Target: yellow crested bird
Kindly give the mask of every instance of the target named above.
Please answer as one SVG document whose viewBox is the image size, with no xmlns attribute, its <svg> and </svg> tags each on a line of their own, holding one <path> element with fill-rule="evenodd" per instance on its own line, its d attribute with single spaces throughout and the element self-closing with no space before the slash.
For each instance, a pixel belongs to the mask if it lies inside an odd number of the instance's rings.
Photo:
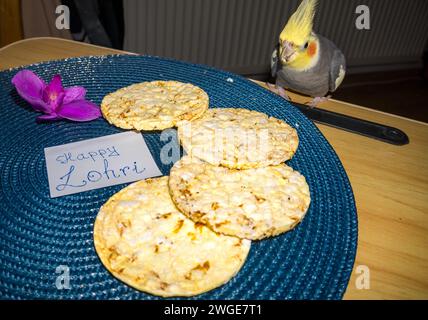
<svg viewBox="0 0 428 320">
<path fill-rule="evenodd" d="M 315 97 L 312 104 L 316 104 L 316 101 L 320 101 L 328 92 L 334 92 L 342 82 L 344 78 L 346 70 L 346 62 L 343 53 L 336 47 L 334 43 L 322 36 L 316 34 L 313 30 L 313 23 L 317 2 L 317 0 L 303 0 L 296 11 L 290 18 L 279 36 L 279 42 L 272 54 L 271 65 L 271 72 L 273 77 L 276 77 L 276 84 L 275 89 L 270 86 L 271 90 L 276 92 L 287 99 L 283 87 L 310 96 Z"/>
</svg>

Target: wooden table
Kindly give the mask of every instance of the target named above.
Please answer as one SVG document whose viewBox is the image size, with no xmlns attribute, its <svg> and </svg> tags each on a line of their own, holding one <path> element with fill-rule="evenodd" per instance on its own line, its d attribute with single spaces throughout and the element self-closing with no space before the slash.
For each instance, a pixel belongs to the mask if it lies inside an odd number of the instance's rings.
<svg viewBox="0 0 428 320">
<path fill-rule="evenodd" d="M 338 154 L 349 176 L 355 195 L 358 212 L 359 226 L 359 238 L 357 255 L 353 273 L 344 299 L 428 299 L 428 125 L 424 123 L 335 100 L 331 100 L 320 105 L 326 109 L 397 127 L 406 132 L 410 139 L 410 144 L 403 146 L 394 146 L 371 139 L 322 125 L 317 125 Z M 78 56 L 111 54 L 124 52 L 66 40 L 51 38 L 36 38 L 17 42 L 0 49 L 0 70 L 37 62 Z M 355 268 L 360 265 L 366 265 L 370 271 L 370 289 L 357 289 L 356 282 L 358 275 Z M 292 95 L 292 99 L 301 102 L 309 99 L 298 95 Z"/>
</svg>

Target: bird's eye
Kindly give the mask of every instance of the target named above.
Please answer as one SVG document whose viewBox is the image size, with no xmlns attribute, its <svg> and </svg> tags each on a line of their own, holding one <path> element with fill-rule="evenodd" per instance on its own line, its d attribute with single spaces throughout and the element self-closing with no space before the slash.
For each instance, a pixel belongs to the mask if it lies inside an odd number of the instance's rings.
<svg viewBox="0 0 428 320">
<path fill-rule="evenodd" d="M 308 44 L 310 43 L 306 42 L 304 45 L 304 49 L 307 49 L 308 48 Z"/>
</svg>

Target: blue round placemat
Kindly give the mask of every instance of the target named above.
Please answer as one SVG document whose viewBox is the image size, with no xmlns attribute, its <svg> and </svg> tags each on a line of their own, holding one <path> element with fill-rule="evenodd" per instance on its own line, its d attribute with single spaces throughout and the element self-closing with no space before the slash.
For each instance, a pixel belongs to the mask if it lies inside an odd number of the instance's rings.
<svg viewBox="0 0 428 320">
<path fill-rule="evenodd" d="M 294 230 L 273 238 L 254 242 L 247 260 L 240 272 L 228 283 L 214 290 L 197 296 L 192 299 L 341 299 L 345 291 L 353 266 L 357 243 L 357 217 L 353 193 L 347 176 L 335 152 L 312 122 L 286 101 L 242 77 L 205 66 L 146 56 L 115 55 L 111 56 L 75 58 L 26 66 L 48 82 L 54 74 L 61 74 L 64 86 L 81 85 L 87 89 L 87 98 L 98 104 L 107 93 L 136 82 L 155 80 L 175 80 L 192 83 L 202 88 L 209 94 L 211 106 L 246 108 L 263 112 L 284 120 L 298 130 L 300 142 L 297 154 L 287 163 L 306 177 L 311 191 L 312 202 L 304 220 Z M 125 186 L 121 185 L 50 199 L 44 151 L 46 147 L 117 133 L 123 131 L 110 125 L 102 118 L 86 123 L 63 121 L 36 124 L 35 118 L 38 114 L 19 96 L 11 84 L 12 78 L 21 68 L 0 72 L 0 299 L 159 299 L 154 296 L 137 291 L 116 279 L 102 266 L 93 246 L 93 224 L 99 208 L 112 195 Z M 168 175 L 171 166 L 163 165 L 159 157 L 159 150 L 166 143 L 161 141 L 159 132 L 143 132 L 150 150 L 163 174 Z M 63 273 L 57 266 L 69 267 L 70 288 L 61 290 L 56 287 L 57 277 Z"/>
</svg>

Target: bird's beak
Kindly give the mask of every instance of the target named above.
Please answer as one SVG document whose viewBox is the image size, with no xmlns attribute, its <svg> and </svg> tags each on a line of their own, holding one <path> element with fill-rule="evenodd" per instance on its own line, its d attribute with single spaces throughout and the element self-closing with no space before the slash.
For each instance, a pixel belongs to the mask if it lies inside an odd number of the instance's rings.
<svg viewBox="0 0 428 320">
<path fill-rule="evenodd" d="M 293 60 L 295 55 L 296 51 L 291 43 L 287 41 L 283 41 L 281 44 L 280 57 L 282 63 L 286 64 Z"/>
</svg>

